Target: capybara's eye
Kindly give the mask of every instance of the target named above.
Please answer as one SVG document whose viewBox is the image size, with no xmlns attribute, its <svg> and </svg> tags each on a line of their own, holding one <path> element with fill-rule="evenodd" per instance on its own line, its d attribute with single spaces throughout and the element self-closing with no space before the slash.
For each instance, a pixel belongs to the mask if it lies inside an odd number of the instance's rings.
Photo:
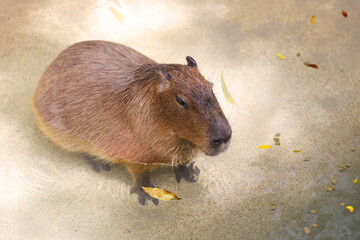
<svg viewBox="0 0 360 240">
<path fill-rule="evenodd" d="M 181 97 L 176 96 L 176 100 L 179 105 L 186 109 L 188 109 L 189 108 L 187 104 L 186 105 L 185 101 L 180 98 Z"/>
</svg>

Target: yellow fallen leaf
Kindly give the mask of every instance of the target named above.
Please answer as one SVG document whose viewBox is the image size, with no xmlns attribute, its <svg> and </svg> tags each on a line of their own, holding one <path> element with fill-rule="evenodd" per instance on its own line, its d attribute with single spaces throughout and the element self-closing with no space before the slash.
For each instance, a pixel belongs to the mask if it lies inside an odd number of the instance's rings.
<svg viewBox="0 0 360 240">
<path fill-rule="evenodd" d="M 164 201 L 168 201 L 173 199 L 177 200 L 181 200 L 175 194 L 164 189 L 160 188 L 142 187 L 144 191 L 150 195 L 150 196 L 158 199 Z"/>
<path fill-rule="evenodd" d="M 112 7 L 110 7 L 111 10 L 114 15 L 120 23 L 123 23 L 124 22 L 124 18 L 117 10 Z"/>
<path fill-rule="evenodd" d="M 354 210 L 355 209 L 351 206 L 347 206 L 346 208 L 352 213 Z"/>
<path fill-rule="evenodd" d="M 358 184 L 358 178 L 356 178 L 353 182 L 354 184 Z"/>
<path fill-rule="evenodd" d="M 311 19 L 310 19 L 312 24 L 316 23 L 315 22 L 315 16 L 312 16 Z"/>
<path fill-rule="evenodd" d="M 303 150 L 296 150 L 292 151 L 295 153 L 299 153 Z"/>
<path fill-rule="evenodd" d="M 224 80 L 223 74 L 222 72 L 221 77 L 222 89 L 225 97 L 227 101 L 233 104 L 235 104 L 235 103 L 230 94 Z"/>
<path fill-rule="evenodd" d="M 268 149 L 273 147 L 269 145 L 268 145 L 262 145 L 257 148 L 259 149 Z"/>
<path fill-rule="evenodd" d="M 282 59 L 285 59 L 285 55 L 284 57 L 279 51 L 278 56 L 279 57 Z"/>
</svg>

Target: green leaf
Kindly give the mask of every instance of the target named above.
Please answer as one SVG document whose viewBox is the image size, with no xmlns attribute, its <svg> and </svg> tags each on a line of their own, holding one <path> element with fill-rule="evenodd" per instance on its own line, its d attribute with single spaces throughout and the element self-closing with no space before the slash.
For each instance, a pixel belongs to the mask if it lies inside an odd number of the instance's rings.
<svg viewBox="0 0 360 240">
<path fill-rule="evenodd" d="M 222 72 L 221 77 L 222 89 L 225 97 L 227 101 L 233 104 L 235 104 L 235 103 L 229 92 L 224 80 L 223 74 Z"/>
</svg>

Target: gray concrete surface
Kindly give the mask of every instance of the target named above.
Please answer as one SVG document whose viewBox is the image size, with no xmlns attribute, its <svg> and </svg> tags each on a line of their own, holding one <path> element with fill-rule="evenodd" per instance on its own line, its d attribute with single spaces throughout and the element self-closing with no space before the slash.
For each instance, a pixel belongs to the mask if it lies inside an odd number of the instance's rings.
<svg viewBox="0 0 360 240">
<path fill-rule="evenodd" d="M 360 239 L 360 184 L 355 185 L 351 182 L 360 174 L 360 66 L 360 3 L 356 1 L 337 1 L 333 0 L 309 1 L 284 0 L 278 1 L 255 0 L 227 1 L 128 1 L 92 0 L 88 1 L 2 0 L 0 4 L 0 134 L 0 239 L 305 239 Z M 110 172 L 95 173 L 80 156 L 56 148 L 39 131 L 30 107 L 30 98 L 42 73 L 61 50 L 77 41 L 99 39 L 118 42 L 132 47 L 159 62 L 185 64 L 185 56 L 189 55 L 196 59 L 203 74 L 215 84 L 215 92 L 233 127 L 233 140 L 228 152 L 213 158 L 201 155 L 195 160 L 202 172 L 198 182 L 177 184 L 170 168 L 156 169 L 152 175 L 153 183 L 174 192 L 183 199 L 143 207 L 138 204 L 135 195 L 129 195 L 131 177 L 122 166 L 114 166 Z M 222 93 L 220 80 L 221 72 L 237 105 L 227 103 Z M 324 191 L 331 177 L 337 180 L 336 191 L 329 192 Z M 320 226 L 307 236 L 303 229 L 314 223 Z M 356 209 L 352 214 L 338 204 L 343 201 Z M 123 15 L 124 22 L 120 23 L 111 11 L 111 7 Z M 274 146 L 273 136 L 281 132 L 280 147 Z M 339 172 L 338 165 L 347 163 L 352 165 L 344 172 Z M 305 67 L 304 60 L 316 64 L 320 69 Z M 264 144 L 273 145 L 272 149 L 261 150 L 256 148 Z M 270 211 L 270 201 L 277 203 L 276 210 Z M 343 8 L 349 13 L 345 19 L 341 13 Z M 308 214 L 309 209 L 317 209 L 317 214 Z M 311 25 L 310 18 L 314 14 L 316 23 Z M 286 59 L 281 59 L 276 55 L 280 52 Z"/>
</svg>

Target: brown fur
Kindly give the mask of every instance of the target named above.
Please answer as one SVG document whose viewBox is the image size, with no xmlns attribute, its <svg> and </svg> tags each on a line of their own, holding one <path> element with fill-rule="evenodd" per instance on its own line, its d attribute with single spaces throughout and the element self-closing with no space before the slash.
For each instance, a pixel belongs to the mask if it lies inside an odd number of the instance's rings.
<svg viewBox="0 0 360 240">
<path fill-rule="evenodd" d="M 225 150 L 229 144 L 214 148 L 211 141 L 218 136 L 231 130 L 221 109 L 212 91 L 212 84 L 205 80 L 199 72 L 197 67 L 177 64 L 159 64 L 135 50 L 119 44 L 102 41 L 88 41 L 75 44 L 66 49 L 52 62 L 43 75 L 33 96 L 33 107 L 42 131 L 56 144 L 69 151 L 88 153 L 110 163 L 123 163 L 132 175 L 135 181 L 139 181 L 140 175 L 159 165 L 176 165 L 190 160 L 199 149 L 209 155 L 215 155 Z M 179 96 L 189 105 L 189 109 L 182 108 L 175 100 L 175 96 Z M 167 79 L 162 70 L 170 76 L 171 80 Z"/>
</svg>

